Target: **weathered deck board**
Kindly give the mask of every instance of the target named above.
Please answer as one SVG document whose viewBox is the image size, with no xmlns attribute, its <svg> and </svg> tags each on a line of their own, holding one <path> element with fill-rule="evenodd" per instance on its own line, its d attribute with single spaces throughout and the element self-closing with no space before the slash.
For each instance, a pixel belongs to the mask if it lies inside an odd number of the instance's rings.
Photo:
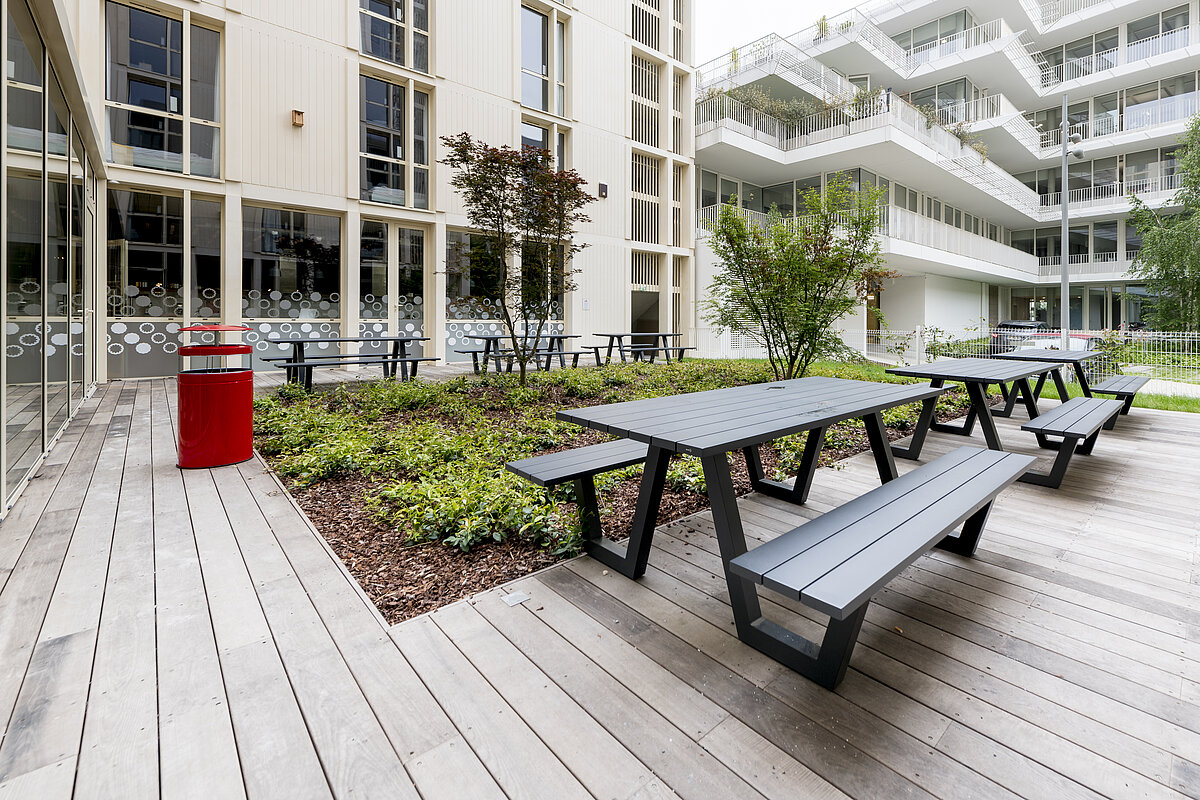
<svg viewBox="0 0 1200 800">
<path fill-rule="evenodd" d="M 1200 516 L 1194 511 L 1200 417 L 1136 409 L 1100 438 L 1094 456 L 1077 458 L 1060 491 L 1016 485 L 997 502 L 975 559 L 935 551 L 894 579 L 871 606 L 847 677 L 836 692 L 827 692 L 736 640 L 710 519 L 703 514 L 660 528 L 646 577 L 636 583 L 582 558 L 391 629 L 262 462 L 180 473 L 174 466 L 174 383 L 152 379 L 101 386 L 60 439 L 0 529 L 0 798 L 129 797 L 340 798 L 354 796 L 422 797 L 871 798 L 879 797 L 1200 798 Z M 869 458 L 818 473 L 807 507 L 753 495 L 740 503 L 749 537 L 765 541 L 879 484 Z M 764 591 L 766 613 L 811 637 L 825 619 L 791 600 Z M 1037 452 L 1018 420 L 999 420 L 1005 443 L 1021 452 Z M 927 461 L 966 441 L 936 434 L 929 439 Z M 516 588 L 533 598 L 512 608 L 499 597 Z"/>
</svg>

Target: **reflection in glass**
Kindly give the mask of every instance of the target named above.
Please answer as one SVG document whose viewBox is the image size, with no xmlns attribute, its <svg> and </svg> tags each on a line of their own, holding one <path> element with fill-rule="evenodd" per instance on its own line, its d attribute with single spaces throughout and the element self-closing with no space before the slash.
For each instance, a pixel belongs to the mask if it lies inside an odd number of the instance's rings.
<svg viewBox="0 0 1200 800">
<path fill-rule="evenodd" d="M 484 237 L 457 231 L 447 231 L 446 269 L 447 274 L 446 307 L 447 320 L 499 319 L 502 315 L 500 307 L 501 294 L 499 261 L 490 251 L 488 242 Z"/>
<path fill-rule="evenodd" d="M 363 221 L 361 226 L 360 257 L 359 317 L 363 319 L 386 319 L 388 315 L 387 274 L 387 225 L 381 222 Z"/>
<path fill-rule="evenodd" d="M 361 199 L 399 205 L 405 205 L 405 125 L 406 109 L 404 88 L 378 79 L 361 76 L 360 140 L 361 164 Z M 425 150 L 425 140 L 421 136 L 421 150 Z"/>
<path fill-rule="evenodd" d="M 191 205 L 191 280 L 192 284 L 191 315 L 202 321 L 215 320 L 220 314 L 221 260 L 220 252 L 221 238 L 221 206 L 219 202 L 193 198 Z"/>
<path fill-rule="evenodd" d="M 219 121 L 220 99 L 219 61 L 220 57 L 220 33 L 193 25 L 191 31 L 190 115 L 194 118 L 215 122 Z"/>
<path fill-rule="evenodd" d="M 5 441 L 7 458 L 6 495 L 10 495 L 32 467 L 42 450 L 42 325 L 42 259 L 41 234 L 43 213 L 41 180 L 10 175 L 6 180 L 7 204 L 7 274 L 6 278 L 7 306 L 6 331 Z"/>
<path fill-rule="evenodd" d="M 110 317 L 159 317 L 181 318 L 183 314 L 183 200 L 178 197 L 110 189 L 108 193 L 108 313 Z"/>
<path fill-rule="evenodd" d="M 70 411 L 74 414 L 82 400 L 86 389 L 84 332 L 85 328 L 84 302 L 88 272 L 86 259 L 87 249 L 84 244 L 86 214 L 84 184 L 84 165 L 86 158 L 77 129 L 73 129 L 72 142 L 72 157 L 70 163 L 71 205 L 71 258 L 68 291 L 68 339 L 70 386 Z"/>
<path fill-rule="evenodd" d="M 68 162 L 52 157 L 46 164 L 49 181 L 47 188 L 47 251 L 45 280 L 43 286 L 43 304 L 44 318 L 42 339 L 46 364 L 46 389 L 47 441 L 56 436 L 66 422 L 68 414 L 69 312 L 70 293 L 69 289 L 71 246 L 69 235 L 71 226 L 70 191 Z M 68 153 L 67 129 L 70 123 L 70 114 L 54 72 L 50 70 L 47 75 L 47 96 L 49 100 L 48 150 L 52 153 Z"/>
<path fill-rule="evenodd" d="M 335 319 L 340 317 L 340 282 L 341 268 L 340 221 L 337 217 L 294 211 L 245 206 L 243 210 L 243 316 L 249 318 Z"/>
<path fill-rule="evenodd" d="M 7 109 L 8 147 L 38 152 L 42 150 L 42 70 L 43 52 L 41 42 L 24 2 L 12 2 L 7 12 Z"/>
</svg>

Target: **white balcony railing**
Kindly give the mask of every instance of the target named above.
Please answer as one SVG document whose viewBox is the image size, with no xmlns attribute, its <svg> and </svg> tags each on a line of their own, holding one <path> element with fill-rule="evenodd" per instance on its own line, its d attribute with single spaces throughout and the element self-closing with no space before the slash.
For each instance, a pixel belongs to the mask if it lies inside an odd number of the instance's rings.
<svg viewBox="0 0 1200 800">
<path fill-rule="evenodd" d="M 1126 44 L 1122 58 L 1118 47 L 1081 58 L 1067 60 L 1062 65 L 1042 65 L 1041 86 L 1047 87 L 1074 80 L 1114 68 L 1120 64 L 1132 63 L 1187 47 L 1190 36 L 1190 28 L 1186 26 Z"/>
<path fill-rule="evenodd" d="M 950 36 L 944 37 L 934 42 L 910 49 L 907 54 L 907 66 L 909 70 L 938 59 L 961 53 L 971 48 L 983 46 L 1011 32 L 1001 19 L 996 19 Z"/>
<path fill-rule="evenodd" d="M 1181 174 L 1175 173 L 1166 175 L 1156 174 L 1151 177 L 1130 179 L 1125 181 L 1109 183 L 1068 191 L 1068 201 L 1071 208 L 1077 210 L 1091 207 L 1123 204 L 1131 194 L 1153 194 L 1176 191 L 1181 185 Z M 1045 208 L 1058 207 L 1062 201 L 1061 191 L 1041 195 L 1041 205 Z M 1175 168 L 1168 162 L 1159 162 L 1151 166 L 1151 172 L 1158 173 L 1163 170 Z"/>
<path fill-rule="evenodd" d="M 887 206 L 882 208 L 878 229 L 880 235 L 1020 271 L 1033 275 L 1037 269 L 1036 258 L 1017 249 L 902 208 Z M 713 205 L 700 209 L 697 217 L 700 231 L 711 231 L 715 226 L 722 210 L 729 206 Z M 768 219 L 766 214 L 751 209 L 737 208 L 737 213 L 753 225 L 765 227 Z M 808 217 L 801 216 L 784 218 L 788 225 L 804 224 Z"/>
<path fill-rule="evenodd" d="M 738 79 L 756 71 L 779 75 L 816 96 L 833 97 L 851 97 L 857 90 L 845 77 L 813 58 L 807 56 L 791 42 L 775 34 L 769 34 L 741 48 L 733 50 L 697 68 L 696 85 L 699 93 L 722 85 L 731 86 L 741 83 Z"/>
</svg>

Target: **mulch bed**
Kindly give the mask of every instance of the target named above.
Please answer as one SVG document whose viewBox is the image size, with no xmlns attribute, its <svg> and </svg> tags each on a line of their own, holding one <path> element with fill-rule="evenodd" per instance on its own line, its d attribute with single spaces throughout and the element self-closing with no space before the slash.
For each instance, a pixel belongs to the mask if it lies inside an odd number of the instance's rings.
<svg viewBox="0 0 1200 800">
<path fill-rule="evenodd" d="M 289 487 L 290 492 L 391 625 L 481 592 L 513 581 L 553 564 L 559 559 L 533 543 L 511 540 L 480 545 L 466 554 L 440 543 L 411 544 L 402 532 L 377 520 L 368 509 L 365 498 L 373 483 L 361 475 L 327 480 L 308 487 Z M 640 482 L 631 478 L 616 485 L 601 496 L 605 529 L 625 536 L 634 516 Z M 666 488 L 657 522 L 661 525 L 709 508 L 705 494 Z M 839 447 L 827 444 L 820 458 L 824 467 L 870 449 L 863 429 L 839 437 Z M 732 454 L 734 485 L 739 496 L 751 491 L 743 454 Z M 778 463 L 778 455 L 772 446 L 763 446 L 760 455 L 766 475 L 770 476 Z M 571 446 L 583 446 L 606 438 L 593 431 L 582 431 Z M 911 433 L 888 428 L 888 436 L 893 442 Z M 941 422 L 954 418 L 938 413 Z"/>
</svg>

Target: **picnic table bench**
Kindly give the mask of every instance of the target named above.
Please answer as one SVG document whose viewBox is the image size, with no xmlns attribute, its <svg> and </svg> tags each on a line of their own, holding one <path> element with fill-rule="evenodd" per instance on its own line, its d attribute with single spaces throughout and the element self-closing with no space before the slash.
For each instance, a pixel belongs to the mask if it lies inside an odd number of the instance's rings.
<svg viewBox="0 0 1200 800">
<path fill-rule="evenodd" d="M 510 349 L 505 349 L 503 342 L 512 340 L 509 334 L 475 334 L 462 337 L 482 342 L 483 346 L 479 348 L 470 348 L 456 349 L 456 353 L 471 355 L 474 373 L 478 374 L 494 360 L 498 372 L 502 362 L 507 362 L 507 371 L 512 372 L 516 356 Z M 558 358 L 561 367 L 566 368 L 566 356 L 572 356 L 572 367 L 578 367 L 579 356 L 588 354 L 589 350 L 567 351 L 566 340 L 582 338 L 577 334 L 553 333 L 543 333 L 537 338 L 538 344 L 533 360 L 536 367 L 549 371 L 554 358 Z M 518 337 L 527 343 L 535 337 Z M 599 355 L 597 354 L 597 363 L 599 366 Z"/>
<path fill-rule="evenodd" d="M 384 378 L 397 377 L 406 381 L 416 376 L 419 364 L 423 362 L 436 362 L 437 358 L 408 355 L 408 347 L 411 343 L 428 341 L 428 337 L 337 337 L 274 339 L 266 339 L 268 343 L 292 346 L 291 356 L 260 357 L 260 360 L 285 370 L 287 382 L 302 384 L 307 391 L 312 389 L 313 368 L 364 366 L 381 366 Z M 391 343 L 391 353 L 327 354 L 313 355 L 306 352 L 307 344 L 317 344 L 366 343 Z"/>
<path fill-rule="evenodd" d="M 606 344 L 592 345 L 587 347 L 595 353 L 597 364 L 601 364 L 601 350 L 604 350 L 603 364 L 611 363 L 614 347 L 623 362 L 628 360 L 627 355 L 634 360 L 640 360 L 644 356 L 653 361 L 655 355 L 661 351 L 665 361 L 669 362 L 673 353 L 677 359 L 682 360 L 684 353 L 697 348 L 672 344 L 670 340 L 682 338 L 682 333 L 666 332 L 644 332 L 640 333 L 598 333 L 593 335 L 608 340 Z M 650 343 L 634 343 L 633 338 L 649 339 Z"/>
<path fill-rule="evenodd" d="M 1089 398 L 1079 397 L 1062 404 L 1022 425 L 1022 429 L 1034 433 L 1040 447 L 1058 450 L 1058 454 L 1049 473 L 1028 472 L 1020 479 L 1024 482 L 1057 489 L 1061 484 L 1073 454 L 1091 455 L 1101 427 L 1109 428 L 1111 422 L 1121 412 L 1122 402 L 1115 399 Z M 1046 438 L 1052 436 L 1063 437 L 1061 441 L 1053 441 Z"/>
<path fill-rule="evenodd" d="M 1091 395 L 1112 395 L 1123 404 L 1119 415 L 1128 415 L 1138 391 L 1151 379 L 1146 376 L 1117 375 L 1091 387 Z M 1115 416 L 1105 427 L 1111 429 L 1115 423 Z"/>
<path fill-rule="evenodd" d="M 575 484 L 576 499 L 581 511 L 581 527 L 586 550 L 590 555 L 619 570 L 625 563 L 627 551 L 603 536 L 594 480 L 595 475 L 647 461 L 648 444 L 627 439 L 618 440 L 524 459 L 507 463 L 507 469 L 539 486 L 552 487 L 569 481 Z M 650 512 L 648 505 L 650 495 L 646 496 L 647 509 L 643 509 L 643 500 L 640 494 L 632 528 L 645 524 L 644 515 Z M 635 565 L 635 570 L 645 571 L 646 564 L 644 558 L 640 565 Z"/>
<path fill-rule="evenodd" d="M 963 447 L 885 484 L 774 539 L 728 560 L 729 578 L 772 589 L 831 617 L 821 644 L 817 644 L 760 615 L 756 596 L 752 608 L 738 608 L 738 595 L 730 592 L 743 641 L 825 687 L 833 690 L 843 679 L 870 601 L 881 588 L 931 548 L 938 547 L 966 556 L 973 555 L 996 496 L 1026 472 L 1034 457 Z"/>
</svg>

